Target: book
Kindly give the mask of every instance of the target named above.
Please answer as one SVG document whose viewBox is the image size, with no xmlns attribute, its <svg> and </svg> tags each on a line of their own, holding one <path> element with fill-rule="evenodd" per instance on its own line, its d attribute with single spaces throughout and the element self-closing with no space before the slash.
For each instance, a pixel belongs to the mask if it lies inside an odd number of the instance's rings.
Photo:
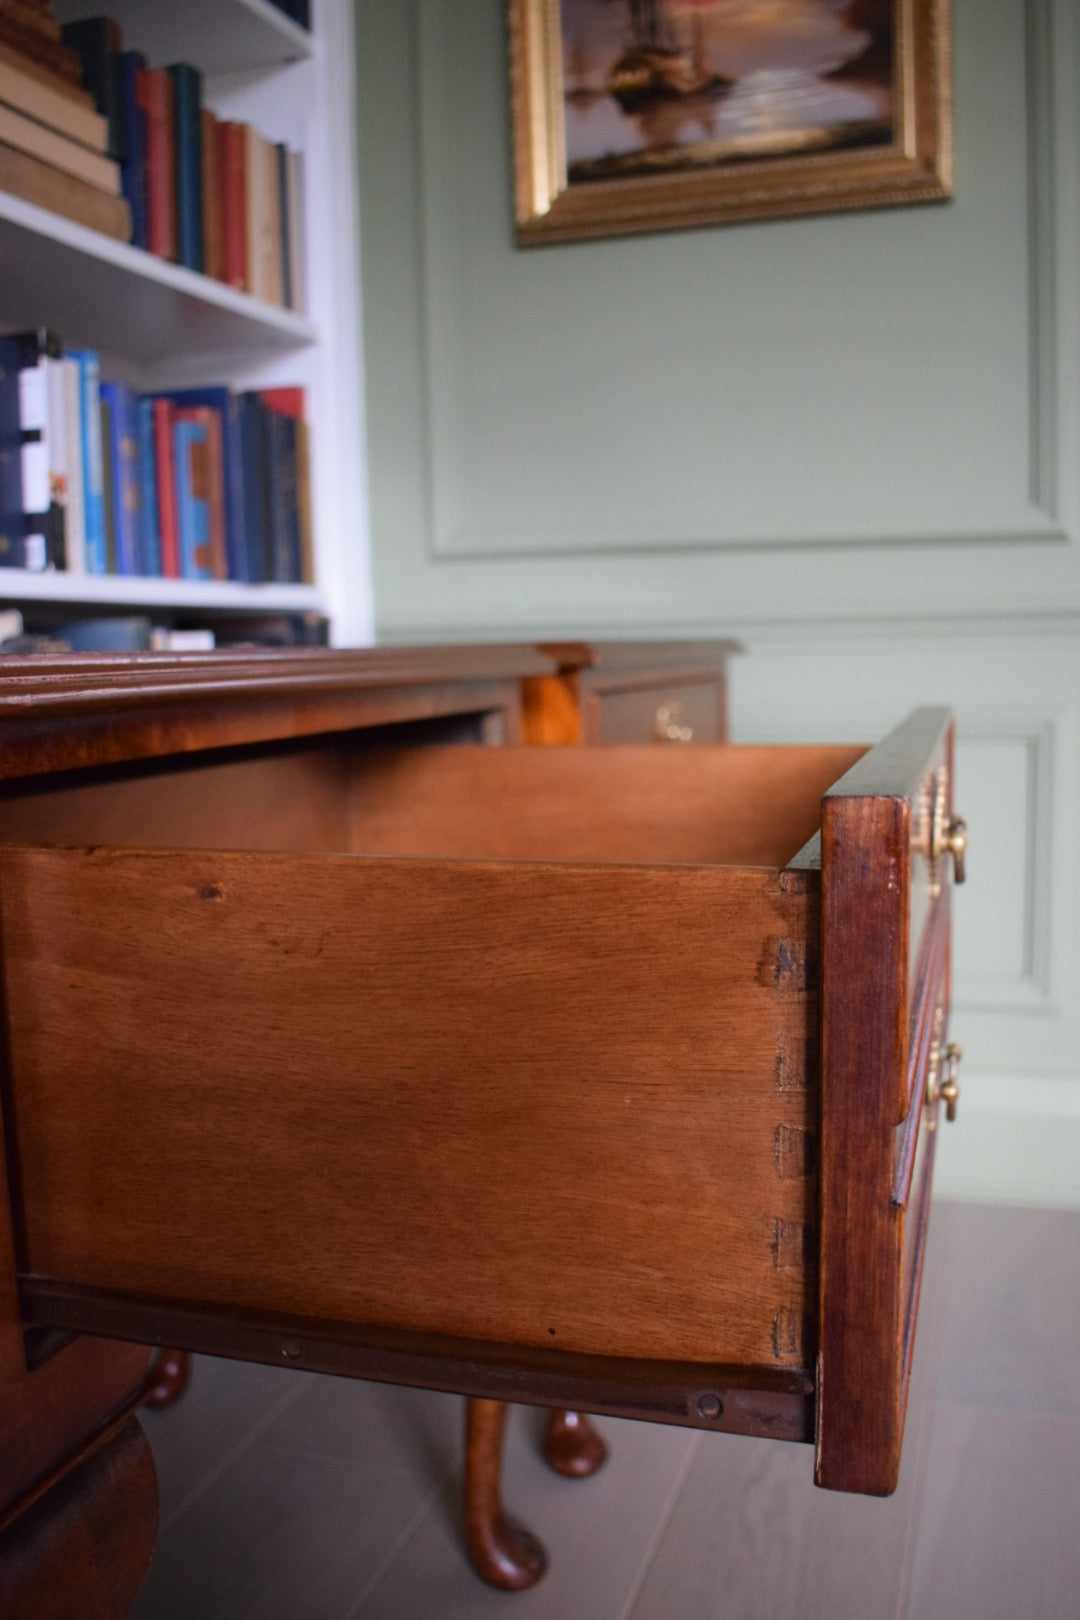
<svg viewBox="0 0 1080 1620">
<path fill-rule="evenodd" d="M 25 201 L 121 241 L 129 241 L 131 233 L 131 213 L 125 198 L 108 194 L 22 151 L 0 142 L 0 189 Z"/>
<path fill-rule="evenodd" d="M 108 155 L 119 162 L 124 161 L 123 127 L 116 74 L 116 58 L 122 48 L 119 25 L 107 17 L 97 16 L 65 24 L 61 30 L 63 43 L 81 64 L 81 81 L 92 95 L 97 111 L 106 119 L 108 130 Z"/>
<path fill-rule="evenodd" d="M 264 418 L 267 409 L 257 393 L 249 391 L 240 395 L 238 400 L 244 501 L 244 523 L 248 578 L 253 584 L 271 580 L 266 498 L 265 447 Z"/>
<path fill-rule="evenodd" d="M 23 509 L 21 467 L 21 431 L 18 345 L 13 339 L 0 336 L 0 567 L 22 567 L 24 558 Z"/>
<path fill-rule="evenodd" d="M 277 230 L 275 226 L 276 198 L 276 170 L 272 172 L 274 149 L 254 128 L 244 125 L 246 194 L 247 286 L 252 295 L 266 301 L 274 301 L 275 262 L 278 252 Z"/>
<path fill-rule="evenodd" d="M 244 126 L 234 122 L 222 122 L 218 128 L 220 144 L 220 166 L 224 275 L 226 283 L 240 290 L 250 290 L 247 244 L 248 211 L 247 206 L 246 158 L 247 146 Z"/>
<path fill-rule="evenodd" d="M 134 392 L 123 383 L 103 382 L 101 388 L 102 405 L 107 405 L 110 430 L 107 458 L 112 480 L 112 513 L 115 548 L 115 572 L 126 577 L 142 574 L 141 539 L 141 497 L 138 473 L 138 427 Z"/>
<path fill-rule="evenodd" d="M 162 574 L 168 578 L 182 578 L 177 507 L 177 490 L 175 460 L 173 410 L 171 402 L 167 398 L 155 397 L 150 404 L 152 408 L 157 499 L 158 503 L 158 526 L 160 535 Z"/>
<path fill-rule="evenodd" d="M 67 485 L 67 500 L 65 516 L 65 566 L 69 573 L 81 574 L 86 572 L 85 480 L 83 459 L 82 392 L 79 359 L 69 354 L 59 363 L 63 373 L 63 403 Z"/>
<path fill-rule="evenodd" d="M 199 407 L 190 409 L 174 409 L 174 450 L 178 523 L 182 577 L 189 580 L 211 580 L 214 576 L 210 511 L 210 477 L 207 418 L 209 413 Z"/>
<path fill-rule="evenodd" d="M 60 24 L 46 11 L 28 3 L 28 0 L 0 0 L 0 14 L 11 22 L 44 39 L 59 43 L 61 37 Z"/>
<path fill-rule="evenodd" d="M 277 216 L 279 235 L 281 286 L 280 302 L 286 307 L 293 308 L 293 291 L 291 282 L 292 258 L 290 239 L 290 215 L 288 191 L 288 152 L 284 143 L 278 143 L 273 147 L 276 172 Z"/>
<path fill-rule="evenodd" d="M 85 96 L 85 104 L 76 100 L 64 90 L 42 82 L 41 78 L 16 65 L 13 59 L 2 58 L 0 62 L 0 102 L 42 123 L 102 155 L 107 151 L 107 123 L 95 110 L 89 96 Z"/>
<path fill-rule="evenodd" d="M 63 511 L 55 495 L 52 440 L 49 407 L 49 366 L 62 355 L 59 338 L 45 327 L 12 334 L 17 348 L 19 372 L 19 406 L 21 437 L 20 464 L 24 521 L 24 566 L 35 571 L 63 566 L 64 544 Z"/>
<path fill-rule="evenodd" d="M 315 570 L 310 465 L 310 436 L 307 422 L 301 418 L 296 425 L 297 479 L 297 496 L 300 560 L 300 581 L 309 585 L 315 583 Z"/>
<path fill-rule="evenodd" d="M 83 68 L 79 55 L 62 43 L 57 43 L 41 36 L 0 13 L 0 47 L 5 57 L 10 59 L 13 52 L 20 60 L 20 65 L 30 62 L 47 74 L 50 82 L 54 79 L 65 81 L 75 88 L 82 88 Z"/>
<path fill-rule="evenodd" d="M 267 282 L 267 301 L 277 305 L 284 304 L 283 279 L 283 267 L 284 247 L 282 213 L 282 191 L 278 149 L 274 143 L 264 139 L 263 144 L 264 160 L 267 166 L 266 194 L 269 213 L 265 239 L 265 250 Z"/>
<path fill-rule="evenodd" d="M 202 200 L 201 113 L 202 84 L 200 72 L 187 64 L 174 64 L 167 69 L 173 85 L 174 137 L 173 155 L 176 222 L 176 260 L 188 268 L 202 272 L 204 263 Z"/>
<path fill-rule="evenodd" d="M 83 507 L 85 531 L 85 567 L 88 574 L 102 575 L 108 572 L 108 558 L 104 482 L 104 469 L 101 436 L 100 380 L 98 355 L 91 350 L 77 350 L 68 355 L 78 367 L 80 401 L 80 430 L 83 483 Z"/>
<path fill-rule="evenodd" d="M 173 81 L 165 68 L 139 69 L 137 77 L 137 95 L 146 117 L 147 246 L 153 254 L 169 260 L 176 260 L 176 209 L 174 167 Z"/>
<path fill-rule="evenodd" d="M 100 440 L 102 463 L 102 486 L 104 517 L 105 565 L 101 572 L 113 576 L 118 572 L 117 559 L 114 495 L 115 489 L 114 441 L 112 414 L 112 404 L 106 392 L 106 385 L 102 384 L 99 390 Z"/>
<path fill-rule="evenodd" d="M 220 479 L 222 487 L 221 513 L 223 522 L 224 570 L 218 577 L 244 582 L 252 581 L 247 553 L 247 529 L 244 510 L 245 496 L 239 401 L 224 385 L 168 391 L 153 397 L 168 400 L 175 408 L 208 408 L 218 420 L 216 453 L 220 466 Z"/>
<path fill-rule="evenodd" d="M 221 144 L 217 119 L 211 109 L 203 107 L 201 115 L 202 123 L 202 168 L 201 185 L 203 220 L 204 273 L 218 280 L 225 280 L 224 228 L 221 177 Z"/>
<path fill-rule="evenodd" d="M 289 269 L 290 307 L 299 312 L 307 311 L 306 271 L 304 241 L 303 157 L 299 152 L 289 151 L 286 155 L 287 256 Z"/>
<path fill-rule="evenodd" d="M 66 569 L 68 552 L 69 462 L 67 439 L 68 418 L 65 399 L 65 360 L 48 356 L 44 360 L 47 413 L 46 443 L 50 505 L 57 512 L 58 535 L 56 567 Z"/>
<path fill-rule="evenodd" d="M 152 399 L 143 396 L 137 402 L 138 438 L 138 468 L 140 491 L 140 513 L 142 529 L 142 571 L 146 576 L 159 577 L 162 573 L 162 558 L 160 524 L 160 509 L 157 482 L 157 468 Z"/>
<path fill-rule="evenodd" d="M 121 195 L 121 180 L 118 165 L 108 158 L 5 105 L 0 104 L 0 141 L 9 147 L 19 150 L 114 197 Z"/>
<path fill-rule="evenodd" d="M 123 126 L 122 136 L 125 154 L 120 170 L 122 192 L 130 207 L 132 220 L 131 240 L 135 246 L 146 248 L 148 240 L 146 176 L 147 118 L 138 93 L 138 75 L 147 67 L 146 58 L 139 51 L 120 52 L 114 65 L 117 84 L 119 113 Z"/>
</svg>

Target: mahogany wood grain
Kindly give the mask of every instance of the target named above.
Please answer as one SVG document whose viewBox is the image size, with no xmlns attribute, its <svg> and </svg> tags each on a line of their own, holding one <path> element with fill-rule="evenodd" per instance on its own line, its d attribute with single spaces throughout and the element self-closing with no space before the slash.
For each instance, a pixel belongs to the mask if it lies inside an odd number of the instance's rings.
<svg viewBox="0 0 1080 1620">
<path fill-rule="evenodd" d="M 812 1098 L 804 1068 L 814 1014 L 807 949 L 817 934 L 815 885 L 808 876 L 738 868 L 698 869 L 200 853 L 7 849 L 0 858 L 14 1125 L 27 1273 L 129 1293 L 610 1355 L 803 1368 L 812 1352 L 807 1229 L 813 1220 Z"/>
<path fill-rule="evenodd" d="M 608 1456 L 606 1443 L 583 1413 L 556 1407 L 550 1412 L 545 1431 L 544 1444 L 545 1460 L 552 1469 L 568 1478 L 584 1478 L 596 1473 L 604 1464 Z"/>
<path fill-rule="evenodd" d="M 501 1497 L 501 1460 L 507 1409 L 505 1402 L 470 1398 L 466 1404 L 466 1448 L 464 1490 L 467 1553 L 475 1571 L 490 1585 L 505 1591 L 520 1591 L 535 1585 L 546 1573 L 548 1558 L 542 1543 L 520 1523 L 506 1514 Z"/>
<path fill-rule="evenodd" d="M 62 655 L 11 660 L 0 681 L 0 776 L 9 778 L 166 755 L 450 715 L 502 713 L 507 741 L 521 736 L 520 677 L 550 672 L 550 660 L 527 648 L 491 647 L 347 651 L 308 649 L 174 655 Z"/>
<path fill-rule="evenodd" d="M 782 866 L 819 824 L 822 795 L 866 750 L 853 747 L 758 747 L 724 746 L 680 749 L 654 747 L 469 749 L 463 748 L 398 749 L 375 752 L 358 761 L 353 781 L 351 848 L 367 853 L 488 857 L 515 859 Z"/>
<path fill-rule="evenodd" d="M 949 744 L 950 716 L 943 710 L 919 710 L 851 770 L 824 798 L 821 841 L 822 915 L 822 1123 L 816 1479 L 831 1488 L 886 1495 L 895 1488 L 903 1433 L 907 1321 L 914 1311 L 905 1286 L 905 1209 L 895 1201 L 894 1128 L 923 1103 L 920 1095 L 909 1096 L 912 1020 L 918 1035 L 920 1007 L 911 1005 L 918 976 L 912 965 L 926 932 L 918 919 L 931 917 L 922 862 L 912 858 L 912 808 L 927 774 L 941 760 Z M 916 1199 L 913 1220 L 925 1219 L 925 1206 Z"/>
<path fill-rule="evenodd" d="M 120 1620 L 130 1609 L 149 1563 L 157 1530 L 157 1491 L 150 1448 L 136 1419 L 129 1418 L 14 1521 L 0 1536 L 0 1611 L 7 1620 Z"/>
</svg>

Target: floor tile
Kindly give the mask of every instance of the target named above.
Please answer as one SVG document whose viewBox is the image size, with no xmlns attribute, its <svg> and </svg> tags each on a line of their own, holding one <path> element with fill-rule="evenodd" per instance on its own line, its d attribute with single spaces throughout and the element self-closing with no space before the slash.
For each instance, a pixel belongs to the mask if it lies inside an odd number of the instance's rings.
<svg viewBox="0 0 1080 1620">
<path fill-rule="evenodd" d="M 458 1493 L 440 1499 L 358 1612 L 357 1620 L 512 1620 L 619 1620 L 651 1550 L 652 1542 L 698 1440 L 692 1431 L 610 1420 L 596 1420 L 611 1447 L 608 1464 L 591 1479 L 571 1482 L 552 1473 L 539 1456 L 540 1414 L 517 1408 L 508 1429 L 503 1495 L 506 1507 L 544 1541 L 551 1560 L 547 1576 L 531 1591 L 510 1595 L 486 1587 L 464 1560 Z"/>
<path fill-rule="evenodd" d="M 1065 1620 L 1080 1613 L 1080 1534 L 1077 1515 L 1080 1502 L 1080 1420 L 944 1403 L 937 1409 L 915 1551 L 907 1620 Z"/>
<path fill-rule="evenodd" d="M 1080 1417 L 1080 1382 L 1075 1372 L 1080 1332 L 1080 1212 L 1026 1209 L 1006 1206 L 954 1205 L 953 1248 L 949 1279 L 949 1310 L 945 1333 L 940 1394 L 948 1400 Z"/>
<path fill-rule="evenodd" d="M 382 1567 L 422 1515 L 435 1490 L 404 1471 L 390 1471 L 345 1458 L 315 1458 L 256 1441 L 204 1491 L 163 1535 L 130 1620 L 345 1620 Z"/>
</svg>

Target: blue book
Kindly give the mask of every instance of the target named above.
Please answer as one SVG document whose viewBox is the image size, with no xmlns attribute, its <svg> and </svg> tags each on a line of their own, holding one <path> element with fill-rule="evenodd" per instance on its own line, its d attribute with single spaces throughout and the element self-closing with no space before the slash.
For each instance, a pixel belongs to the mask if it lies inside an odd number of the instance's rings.
<svg viewBox="0 0 1080 1620">
<path fill-rule="evenodd" d="M 123 576 L 135 576 L 142 572 L 141 543 L 141 503 L 139 483 L 139 466 L 138 427 L 133 390 L 121 383 L 106 382 L 101 384 L 101 400 L 107 405 L 111 434 L 108 458 L 112 477 L 112 507 L 116 554 L 116 572 Z"/>
<path fill-rule="evenodd" d="M 21 429 L 19 383 L 19 346 L 12 338 L 0 337 L 0 567 L 20 567 L 24 565 L 24 525 L 21 468 Z"/>
<path fill-rule="evenodd" d="M 204 423 L 180 413 L 174 424 L 174 451 L 180 556 L 182 577 L 191 580 L 208 580 L 213 578 L 213 565 L 208 464 L 209 457 L 208 434 Z"/>
<path fill-rule="evenodd" d="M 143 572 L 148 576 L 161 577 L 163 570 L 157 483 L 157 471 L 154 436 L 153 399 L 148 397 L 137 401 L 140 491 L 141 495 L 142 541 Z"/>
<path fill-rule="evenodd" d="M 73 350 L 68 355 L 78 362 L 80 389 L 80 426 L 83 472 L 83 490 L 86 536 L 85 556 L 87 573 L 104 576 L 108 571 L 108 555 L 104 487 L 104 467 L 101 434 L 99 359 L 93 350 Z"/>
<path fill-rule="evenodd" d="M 202 190 L 202 80 L 199 71 L 187 64 L 175 64 L 168 69 L 173 84 L 175 125 L 174 156 L 175 193 L 177 224 L 177 256 L 180 264 L 200 272 L 204 270 Z"/>
<path fill-rule="evenodd" d="M 114 61 L 119 116 L 121 121 L 124 156 L 121 166 L 121 181 L 123 193 L 130 206 L 132 222 L 132 244 L 145 249 L 148 244 L 147 186 L 146 167 L 146 114 L 138 99 L 137 90 L 138 71 L 147 67 L 147 59 L 141 52 L 129 50 L 120 52 Z"/>
<path fill-rule="evenodd" d="M 226 549 L 229 579 L 244 583 L 257 582 L 259 575 L 252 573 L 249 555 L 240 400 L 223 385 L 158 392 L 153 397 L 167 399 L 178 408 L 207 407 L 220 414 L 222 426 L 223 470 Z"/>
</svg>

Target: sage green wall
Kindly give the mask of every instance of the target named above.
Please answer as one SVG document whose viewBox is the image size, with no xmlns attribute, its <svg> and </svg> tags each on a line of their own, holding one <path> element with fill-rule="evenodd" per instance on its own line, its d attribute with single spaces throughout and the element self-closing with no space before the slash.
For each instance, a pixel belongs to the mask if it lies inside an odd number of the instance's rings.
<svg viewBox="0 0 1080 1620">
<path fill-rule="evenodd" d="M 1009 1182 L 1006 1146 L 1016 1118 L 1036 1118 L 1030 1075 L 1051 1086 L 1041 1116 L 1080 1132 L 1080 1030 L 1068 990 L 1080 969 L 1077 773 L 1080 682 L 1080 367 L 1077 106 L 1080 81 L 1076 0 L 955 0 L 956 199 L 950 203 L 521 250 L 513 247 L 504 0 L 357 0 L 362 289 L 375 606 L 381 640 L 458 639 L 567 634 L 740 635 L 748 648 L 736 674 L 734 717 L 741 736 L 875 736 L 918 697 L 957 704 L 971 792 L 973 924 L 960 923 L 957 1031 L 999 1107 L 1000 1169 L 954 1168 L 958 1186 L 1030 1197 L 1047 1180 L 1037 1152 Z M 1080 1197 L 1080 1170 L 1053 1194 Z"/>
</svg>

